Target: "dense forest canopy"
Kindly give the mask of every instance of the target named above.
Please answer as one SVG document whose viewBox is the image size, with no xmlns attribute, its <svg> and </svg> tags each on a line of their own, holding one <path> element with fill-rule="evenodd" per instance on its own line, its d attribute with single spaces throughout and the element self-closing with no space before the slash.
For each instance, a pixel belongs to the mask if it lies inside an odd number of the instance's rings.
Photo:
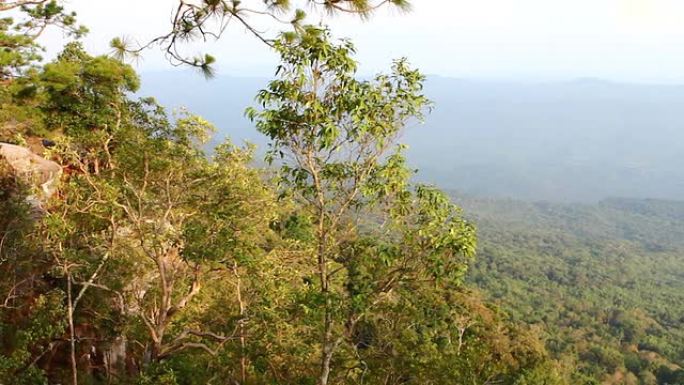
<svg viewBox="0 0 684 385">
<path fill-rule="evenodd" d="M 535 203 L 525 203 L 520 201 L 467 198 L 459 195 L 458 202 L 464 206 L 479 226 L 480 250 L 468 280 L 483 290 L 488 298 L 497 302 L 516 320 L 535 326 L 544 331 L 546 345 L 552 355 L 563 362 L 571 362 L 578 368 L 570 382 L 578 384 L 678 384 L 684 382 L 684 317 L 684 224 L 682 217 L 684 202 L 608 198 L 594 205 Z"/>
</svg>

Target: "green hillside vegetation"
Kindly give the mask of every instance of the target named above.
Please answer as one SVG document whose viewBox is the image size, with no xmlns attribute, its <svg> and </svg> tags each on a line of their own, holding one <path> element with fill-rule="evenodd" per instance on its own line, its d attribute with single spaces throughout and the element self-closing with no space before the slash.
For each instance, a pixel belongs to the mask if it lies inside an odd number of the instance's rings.
<svg viewBox="0 0 684 385">
<path fill-rule="evenodd" d="M 468 280 L 486 292 L 486 297 L 495 301 L 510 314 L 513 320 L 535 326 L 544 331 L 546 347 L 558 360 L 577 366 L 578 370 L 571 382 L 576 384 L 591 383 L 620 384 L 684 384 L 684 243 L 684 203 L 652 200 L 608 199 L 596 205 L 529 203 L 507 200 L 463 199 L 459 201 L 473 217 L 479 228 L 480 250 Z"/>
<path fill-rule="evenodd" d="M 323 27 L 307 25 L 302 3 L 331 14 L 347 13 L 368 19 L 381 5 L 407 11 L 406 0 L 253 1 L 254 9 L 238 1 L 179 2 L 170 32 L 137 49 L 115 38 L 110 56 L 90 54 L 77 40 L 66 43 L 54 60 L 42 62 L 39 38 L 45 30 L 58 28 L 71 40 L 87 32 L 57 0 L 0 0 L 0 375 L 0 384 L 142 385 L 261 384 L 304 385 L 498 385 L 684 385 L 684 203 L 614 199 L 595 205 L 567 205 L 458 198 L 456 202 L 434 186 L 418 183 L 400 134 L 423 121 L 432 104 L 424 88 L 426 78 L 403 59 L 394 60 L 388 71 L 371 78 L 359 77 L 354 45 Z M 150 97 L 137 98 L 142 81 L 126 60 L 150 46 L 162 46 L 172 63 L 196 68 L 209 79 L 214 72 L 212 55 L 186 56 L 179 43 L 220 37 L 228 22 L 238 23 L 280 58 L 272 80 L 262 83 L 250 106 L 239 106 L 255 131 L 267 139 L 264 159 L 257 158 L 255 147 L 213 137 L 218 128 L 189 110 L 168 111 Z M 287 25 L 287 31 L 270 37 L 253 28 L 248 15 Z"/>
<path fill-rule="evenodd" d="M 16 34 L 34 25 L 13 25 L 11 19 L 0 27 L 0 44 L 27 60 L 0 60 L 0 108 L 11 113 L 0 116 L 1 151 L 0 182 L 0 382 L 15 384 L 457 384 L 566 385 L 563 369 L 548 354 L 537 335 L 524 325 L 508 321 L 505 314 L 479 297 L 464 282 L 476 248 L 476 230 L 444 193 L 431 186 L 414 185 L 398 137 L 407 122 L 419 119 L 430 104 L 422 92 L 424 77 L 402 60 L 395 61 L 389 73 L 370 80 L 357 79 L 353 44 L 332 39 L 329 30 L 303 26 L 271 42 L 281 59 L 276 76 L 256 96 L 256 106 L 246 111 L 256 128 L 270 139 L 266 169 L 254 166 L 253 147 L 223 142 L 210 154 L 202 151 L 215 128 L 202 118 L 183 110 L 170 115 L 151 98 L 132 99 L 140 83 L 134 69 L 115 57 L 90 55 L 79 43 L 69 42 L 54 61 L 41 65 L 33 55 L 34 40 L 20 40 L 27 52 L 14 48 Z M 51 23 L 64 12 L 55 2 L 26 2 L 29 21 Z M 36 169 L 41 163 L 56 167 L 62 173 Z M 206 62 L 196 62 L 206 73 Z"/>
</svg>

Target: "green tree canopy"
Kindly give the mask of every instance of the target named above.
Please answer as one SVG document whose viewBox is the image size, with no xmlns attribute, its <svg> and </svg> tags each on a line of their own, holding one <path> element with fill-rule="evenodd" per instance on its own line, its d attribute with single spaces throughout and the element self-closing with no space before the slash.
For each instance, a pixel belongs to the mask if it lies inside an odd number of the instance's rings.
<svg viewBox="0 0 684 385">
<path fill-rule="evenodd" d="M 67 13 L 59 0 L 0 0 L 0 84 L 4 83 L 9 79 L 22 75 L 32 64 L 42 59 L 39 54 L 41 48 L 37 40 L 48 27 L 52 26 L 63 29 L 69 34 L 76 37 L 80 36 L 87 32 L 85 28 L 76 24 L 76 13 Z M 18 15 L 19 20 L 15 20 Z"/>
<path fill-rule="evenodd" d="M 350 55 L 355 51 L 349 42 L 333 43 L 327 30 L 306 27 L 301 34 L 285 33 L 274 45 L 283 60 L 277 71 L 278 78 L 257 96 L 262 109 L 248 109 L 248 116 L 257 122 L 257 128 L 272 140 L 268 160 L 282 162 L 280 182 L 285 195 L 292 196 L 301 206 L 300 214 L 312 225 L 310 265 L 313 272 L 307 281 L 318 283 L 309 287 L 305 307 L 310 310 L 313 337 L 318 334 L 320 367 L 315 371 L 318 383 L 322 385 L 345 375 L 339 371 L 333 373 L 334 362 L 353 360 L 358 354 L 353 339 L 366 318 L 371 316 L 381 304 L 398 300 L 403 295 L 410 295 L 409 282 L 426 281 L 457 287 L 475 247 L 474 228 L 460 217 L 459 210 L 435 189 L 423 186 L 411 188 L 408 181 L 411 173 L 406 167 L 397 138 L 407 122 L 421 117 L 429 102 L 422 94 L 423 76 L 401 60 L 394 63 L 391 75 L 380 75 L 370 82 L 355 79 L 356 63 Z"/>
</svg>

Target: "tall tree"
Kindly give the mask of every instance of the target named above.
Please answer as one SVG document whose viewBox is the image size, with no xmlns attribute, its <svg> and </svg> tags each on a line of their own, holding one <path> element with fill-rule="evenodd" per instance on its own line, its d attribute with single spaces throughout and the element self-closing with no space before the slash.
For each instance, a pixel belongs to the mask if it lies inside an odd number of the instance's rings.
<svg viewBox="0 0 684 385">
<path fill-rule="evenodd" d="M 87 32 L 85 27 L 77 25 L 75 13 L 65 11 L 61 1 L 55 0 L 0 0 L 0 141 L 16 140 L 17 136 L 24 134 L 34 135 L 44 133 L 38 107 L 40 101 L 36 94 L 39 87 L 36 77 L 43 47 L 39 43 L 40 36 L 51 27 L 63 30 L 70 37 L 78 38 Z"/>
<path fill-rule="evenodd" d="M 76 24 L 76 14 L 72 12 L 66 12 L 60 1 L 54 0 L 0 0 L 0 29 L 0 84 L 5 83 L 10 79 L 22 75 L 30 65 L 41 59 L 39 53 L 41 48 L 37 41 L 46 29 L 52 26 L 62 29 L 72 36 L 78 37 L 87 32 L 85 28 Z M 17 15 L 22 19 L 15 20 Z"/>
<path fill-rule="evenodd" d="M 310 286 L 307 303 L 301 305 L 310 308 L 318 339 L 319 361 L 316 377 L 320 385 L 328 384 L 331 377 L 344 375 L 334 372 L 335 357 L 339 356 L 338 362 L 354 359 L 354 338 L 362 321 L 368 317 L 382 304 L 410 293 L 403 290 L 409 282 L 419 281 L 446 282 L 458 286 L 475 246 L 474 228 L 460 217 L 459 211 L 437 190 L 422 185 L 412 189 L 408 182 L 411 172 L 406 168 L 400 145 L 395 142 L 407 123 L 419 120 L 429 101 L 421 93 L 423 76 L 401 60 L 395 62 L 391 75 L 379 75 L 372 82 L 355 79 L 356 63 L 351 56 L 354 50 L 350 42 L 332 43 L 328 30 L 306 27 L 300 34 L 286 33 L 274 45 L 283 60 L 277 71 L 279 77 L 257 96 L 262 109 L 248 109 L 248 116 L 256 121 L 258 129 L 272 139 L 268 160 L 281 162 L 281 181 L 284 193 L 289 194 L 301 205 L 301 215 L 312 224 L 311 257 L 313 276 L 306 279 L 318 284 Z"/>
</svg>

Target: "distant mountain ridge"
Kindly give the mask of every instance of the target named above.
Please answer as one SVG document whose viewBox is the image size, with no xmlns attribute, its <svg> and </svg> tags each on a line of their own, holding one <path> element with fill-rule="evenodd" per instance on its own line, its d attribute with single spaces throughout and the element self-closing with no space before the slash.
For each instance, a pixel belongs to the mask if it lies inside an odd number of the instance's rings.
<svg viewBox="0 0 684 385">
<path fill-rule="evenodd" d="M 595 202 L 610 196 L 640 198 L 681 199 L 684 194 L 684 116 L 681 111 L 684 104 L 684 86 L 671 85 L 623 84 L 590 78 L 554 83 L 527 83 L 474 81 L 433 76 L 426 81 L 426 93 L 435 103 L 435 109 L 427 118 L 426 125 L 407 129 L 404 140 L 410 147 L 408 154 L 411 165 L 419 169 L 418 179 L 440 186 L 482 196 L 503 197 L 532 200 Z M 227 134 L 237 142 L 246 139 L 262 147 L 266 142 L 243 116 L 244 107 L 254 104 L 253 97 L 269 80 L 258 78 L 239 78 L 220 76 L 207 82 L 197 81 L 197 75 L 183 72 L 144 73 L 142 95 L 160 95 L 160 102 L 169 107 L 185 106 L 215 123 L 219 128 L 217 139 Z"/>
</svg>

